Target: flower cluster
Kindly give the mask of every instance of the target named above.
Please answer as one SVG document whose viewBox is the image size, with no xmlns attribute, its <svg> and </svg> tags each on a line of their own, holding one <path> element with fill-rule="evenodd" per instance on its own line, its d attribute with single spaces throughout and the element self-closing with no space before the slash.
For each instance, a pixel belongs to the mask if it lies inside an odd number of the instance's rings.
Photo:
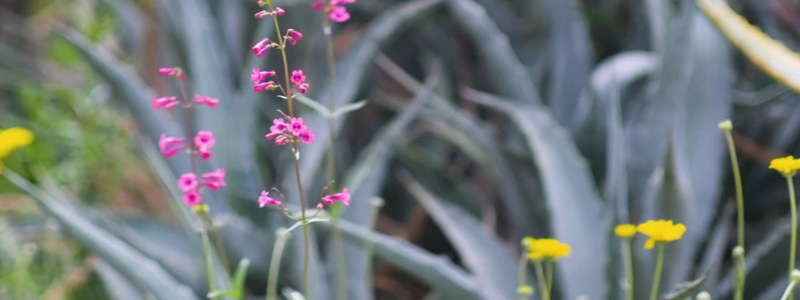
<svg viewBox="0 0 800 300">
<path fill-rule="evenodd" d="M 315 10 L 319 10 L 324 8 L 326 13 L 328 14 L 329 19 L 335 22 L 340 23 L 344 22 L 350 19 L 350 15 L 345 6 L 344 5 L 356 2 L 356 0 L 331 0 L 327 7 L 323 1 L 318 1 L 312 4 L 312 8 Z"/>
<path fill-rule="evenodd" d="M 209 160 L 212 155 L 212 149 L 217 143 L 211 131 L 199 131 L 193 134 L 192 144 L 187 144 L 185 137 L 169 137 L 165 134 L 161 134 L 158 144 L 160 151 L 168 159 L 183 150 L 190 155 L 198 155 L 204 160 Z M 225 178 L 225 172 L 222 168 L 203 174 L 199 178 L 195 171 L 182 174 L 178 181 L 178 187 L 184 193 L 182 200 L 186 205 L 194 207 L 202 202 L 201 191 L 201 185 L 215 191 L 226 185 Z M 196 95 L 191 99 L 180 100 L 175 96 L 153 98 L 153 109 L 170 109 L 180 104 L 190 113 L 193 105 L 204 105 L 213 108 L 219 103 L 219 99 L 200 95 Z M 185 73 L 179 68 L 159 68 L 159 74 L 166 76 L 174 76 L 181 80 L 185 80 Z"/>
<path fill-rule="evenodd" d="M 18 127 L 12 127 L 4 130 L 0 130 L 0 160 L 6 157 L 16 150 L 32 143 L 34 139 L 34 136 L 32 132 L 26 129 Z M 3 170 L 3 165 L 0 161 L 0 174 Z"/>
<path fill-rule="evenodd" d="M 793 176 L 800 168 L 800 159 L 797 159 L 792 156 L 783 157 L 774 159 L 770 162 L 769 168 L 779 172 L 780 173 L 785 176 Z"/>
<path fill-rule="evenodd" d="M 556 261 L 562 257 L 567 256 L 571 251 L 570 246 L 555 239 L 549 238 L 540 238 L 538 239 L 527 237 L 522 240 L 523 245 L 527 247 L 528 255 L 527 255 L 530 260 L 536 261 L 547 260 Z"/>
<path fill-rule="evenodd" d="M 649 238 L 644 245 L 645 249 L 652 249 L 658 243 L 666 243 L 675 241 L 681 239 L 686 231 L 686 226 L 680 223 L 675 223 L 671 220 L 650 220 L 637 226 L 630 224 L 622 224 L 615 227 L 615 234 L 623 239 L 630 239 L 638 232 L 645 235 Z"/>
<path fill-rule="evenodd" d="M 311 144 L 316 137 L 312 130 L 305 125 L 302 117 L 285 117 L 281 118 L 277 118 L 273 120 L 273 124 L 270 128 L 270 132 L 265 136 L 268 141 L 274 139 L 277 145 L 283 145 L 300 141 L 306 144 Z"/>
</svg>

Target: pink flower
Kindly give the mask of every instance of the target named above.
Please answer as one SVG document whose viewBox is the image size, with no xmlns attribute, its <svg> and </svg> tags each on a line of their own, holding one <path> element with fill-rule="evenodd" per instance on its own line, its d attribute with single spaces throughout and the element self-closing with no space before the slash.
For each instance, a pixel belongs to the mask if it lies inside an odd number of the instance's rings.
<svg viewBox="0 0 800 300">
<path fill-rule="evenodd" d="M 318 203 L 316 207 L 316 210 L 319 211 L 323 209 L 323 205 L 322 203 Z"/>
<path fill-rule="evenodd" d="M 277 73 L 273 70 L 266 71 L 262 71 L 258 68 L 253 68 L 253 71 L 251 75 L 251 80 L 254 84 L 258 84 L 259 83 L 268 77 L 273 76 Z"/>
<path fill-rule="evenodd" d="M 303 83 L 297 86 L 299 92 L 303 94 L 307 93 L 309 87 L 310 87 L 308 83 Z"/>
<path fill-rule="evenodd" d="M 201 105 L 206 105 L 212 108 L 216 107 L 216 106 L 219 102 L 219 100 L 215 98 L 200 95 L 196 95 L 194 99 L 194 102 Z"/>
<path fill-rule="evenodd" d="M 262 191 L 262 192 L 258 200 L 259 204 L 259 207 L 262 208 L 265 206 L 280 206 L 281 202 L 275 199 L 268 196 L 270 194 L 266 191 Z"/>
<path fill-rule="evenodd" d="M 189 206 L 194 206 L 202 202 L 202 199 L 200 195 L 197 191 L 196 188 L 195 190 L 191 190 L 185 193 L 184 194 L 182 199 L 185 204 Z"/>
<path fill-rule="evenodd" d="M 303 72 L 302 70 L 294 70 L 293 72 L 292 70 L 291 81 L 296 85 L 300 85 L 306 81 L 306 77 Z"/>
<path fill-rule="evenodd" d="M 287 39 L 292 46 L 296 45 L 296 42 L 301 40 L 303 37 L 302 33 L 293 29 L 288 29 L 287 32 Z"/>
<path fill-rule="evenodd" d="M 270 128 L 270 132 L 279 132 L 281 133 L 285 131 L 289 128 L 289 125 L 286 123 L 284 118 L 276 118 L 273 120 L 273 124 Z"/>
<path fill-rule="evenodd" d="M 168 97 L 161 97 L 153 98 L 152 103 L 152 107 L 155 109 L 159 109 L 163 108 L 168 110 L 176 106 L 180 103 L 175 96 L 172 96 Z"/>
<path fill-rule="evenodd" d="M 213 133 L 209 131 L 199 131 L 197 135 L 194 140 L 196 148 L 204 148 L 209 149 L 215 146 L 216 141 L 214 137 L 213 138 Z"/>
<path fill-rule="evenodd" d="M 252 48 L 253 52 L 259 57 L 262 57 L 265 53 L 266 55 L 267 51 L 270 47 L 271 46 L 268 39 L 266 38 L 256 43 Z"/>
<path fill-rule="evenodd" d="M 202 175 L 203 182 L 206 186 L 212 190 L 217 191 L 222 187 L 226 185 L 225 178 L 226 173 L 225 173 L 224 169 L 218 169 L 213 172 L 206 173 Z"/>
<path fill-rule="evenodd" d="M 299 137 L 304 144 L 311 144 L 314 140 L 315 139 L 315 135 L 310 129 L 306 129 L 299 134 Z"/>
<path fill-rule="evenodd" d="M 340 193 L 325 196 L 321 198 L 322 203 L 326 204 L 327 205 L 331 205 L 336 201 L 340 202 L 345 205 L 349 207 L 350 195 L 348 188 L 344 188 L 342 192 Z"/>
<path fill-rule="evenodd" d="M 212 154 L 209 148 L 198 148 L 198 152 L 203 160 L 208 160 L 211 158 Z"/>
<path fill-rule="evenodd" d="M 184 80 L 185 79 L 185 75 L 180 68 L 176 67 L 172 68 L 159 68 L 158 71 L 160 75 L 165 76 L 175 76 L 179 78 L 180 80 Z"/>
<path fill-rule="evenodd" d="M 286 11 L 279 7 L 277 7 L 272 11 L 273 15 L 281 16 L 285 15 Z"/>
<path fill-rule="evenodd" d="M 335 5 L 341 5 L 354 3 L 357 1 L 355 0 L 331 0 L 331 5 L 337 6 Z"/>
<path fill-rule="evenodd" d="M 265 16 L 269 15 L 269 13 L 263 10 L 258 12 L 253 16 L 257 19 L 260 19 L 265 17 Z"/>
<path fill-rule="evenodd" d="M 188 192 L 196 189 L 198 185 L 198 181 L 195 173 L 185 173 L 180 176 L 180 177 L 178 181 L 178 187 L 184 192 Z"/>
<path fill-rule="evenodd" d="M 289 127 L 288 129 L 291 134 L 295 136 L 299 136 L 303 131 L 306 131 L 307 127 L 303 122 L 303 119 L 300 117 L 294 117 L 290 119 Z"/>
<path fill-rule="evenodd" d="M 350 19 L 350 15 L 347 10 L 344 6 L 334 5 L 333 5 L 329 14 L 329 18 L 335 22 L 340 23 L 344 22 Z"/>
<path fill-rule="evenodd" d="M 174 156 L 178 152 L 184 147 L 183 142 L 184 142 L 184 138 L 167 137 L 165 134 L 162 134 L 159 140 L 159 148 L 163 155 L 168 158 Z"/>
<path fill-rule="evenodd" d="M 317 1 L 312 4 L 312 9 L 315 10 L 319 10 L 323 8 L 324 6 L 324 5 L 323 1 Z"/>
</svg>

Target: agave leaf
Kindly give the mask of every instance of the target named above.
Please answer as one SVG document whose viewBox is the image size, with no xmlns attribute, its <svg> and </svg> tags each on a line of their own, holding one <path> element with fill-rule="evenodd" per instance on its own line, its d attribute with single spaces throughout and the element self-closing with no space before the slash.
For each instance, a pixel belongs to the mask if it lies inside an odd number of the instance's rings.
<svg viewBox="0 0 800 300">
<path fill-rule="evenodd" d="M 726 248 L 733 221 L 733 216 L 735 209 L 735 205 L 727 205 L 723 210 L 718 219 L 708 238 L 708 243 L 705 250 L 697 272 L 703 272 L 707 275 L 706 285 L 708 288 L 718 286 L 721 270 L 726 257 L 730 253 L 726 253 Z"/>
<path fill-rule="evenodd" d="M 144 289 L 148 291 L 160 299 L 198 299 L 187 286 L 181 284 L 170 275 L 155 262 L 140 253 L 106 231 L 89 222 L 89 218 L 65 204 L 57 201 L 34 186 L 23 178 L 10 171 L 6 171 L 2 174 L 13 183 L 33 197 L 41 207 L 58 220 L 84 245 L 101 257 L 127 278 L 142 285 Z"/>
<path fill-rule="evenodd" d="M 116 270 L 110 265 L 101 259 L 96 259 L 94 265 L 94 267 L 97 273 L 102 280 L 109 294 L 114 300 L 137 300 L 146 299 L 135 285 Z"/>
<path fill-rule="evenodd" d="M 494 81 L 496 88 L 511 99 L 522 102 L 541 103 L 538 91 L 534 87 L 533 81 L 526 69 L 515 54 L 507 37 L 488 16 L 485 8 L 471 0 L 448 0 L 447 4 L 449 9 L 459 23 L 466 28 L 486 65 L 489 70 L 489 79 Z"/>
<path fill-rule="evenodd" d="M 327 117 L 331 117 L 331 111 L 326 107 L 314 100 L 302 94 L 298 94 L 293 98 L 300 103 L 312 109 L 321 115 Z M 279 98 L 284 98 L 283 96 Z"/>
<path fill-rule="evenodd" d="M 491 286 L 487 286 L 455 265 L 446 258 L 435 256 L 403 240 L 376 233 L 355 225 L 344 220 L 340 220 L 337 225 L 342 231 L 344 238 L 362 243 L 373 242 L 375 254 L 386 262 L 422 281 L 438 292 L 446 299 L 461 299 L 465 300 L 478 299 L 486 300 L 503 299 L 505 298 Z M 329 229 L 334 224 L 322 222 L 319 227 Z"/>
<path fill-rule="evenodd" d="M 703 12 L 730 41 L 735 45 L 757 66 L 767 74 L 796 92 L 800 93 L 800 56 L 780 42 L 771 38 L 758 28 L 748 23 L 746 19 L 732 10 L 730 6 L 724 1 L 718 0 L 698 0 L 697 4 Z"/>
<path fill-rule="evenodd" d="M 367 102 L 366 100 L 362 100 L 362 101 L 357 102 L 346 105 L 336 109 L 336 110 L 332 112 L 332 117 L 336 118 L 342 115 L 353 112 L 360 109 L 365 106 Z"/>
<path fill-rule="evenodd" d="M 681 283 L 676 286 L 674 290 L 666 294 L 663 298 L 665 300 L 684 300 L 699 292 L 701 288 L 705 282 L 707 278 L 706 276 L 702 276 L 697 279 L 690 282 Z"/>
<path fill-rule="evenodd" d="M 517 269 L 518 263 L 517 256 L 505 245 L 503 241 L 488 229 L 483 227 L 477 219 L 459 207 L 440 200 L 407 174 L 404 181 L 406 188 L 425 208 L 453 245 L 468 268 L 473 271 L 476 277 L 481 281 L 491 285 L 508 300 L 517 297 Z"/>
<path fill-rule="evenodd" d="M 565 299 L 574 299 L 582 295 L 598 299 L 604 298 L 608 292 L 604 277 L 607 265 L 608 249 L 606 237 L 611 228 L 609 211 L 603 208 L 584 159 L 579 153 L 564 128 L 558 125 L 543 107 L 534 104 L 514 103 L 502 100 L 494 96 L 473 91 L 464 93 L 467 98 L 498 110 L 509 116 L 523 134 L 541 176 L 545 192 L 547 205 L 551 218 L 551 226 L 554 237 L 570 245 L 575 253 L 569 258 L 559 262 L 558 266 L 561 290 Z"/>
</svg>

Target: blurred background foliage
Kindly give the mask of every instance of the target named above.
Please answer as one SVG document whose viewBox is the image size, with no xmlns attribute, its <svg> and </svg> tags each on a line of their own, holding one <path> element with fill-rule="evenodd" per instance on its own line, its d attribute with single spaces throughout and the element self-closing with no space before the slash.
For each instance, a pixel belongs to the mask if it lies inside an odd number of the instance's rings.
<svg viewBox="0 0 800 300">
<path fill-rule="evenodd" d="M 307 35 L 291 53 L 292 65 L 305 69 L 312 86 L 311 97 L 330 107 L 366 99 L 369 105 L 339 120 L 336 143 L 339 181 L 354 190 L 354 204 L 344 215 L 351 299 L 504 299 L 514 295 L 518 241 L 523 235 L 553 236 L 571 243 L 575 253 L 558 267 L 559 299 L 617 299 L 621 296 L 616 244 L 609 230 L 613 223 L 672 217 L 689 225 L 689 237 L 670 252 L 671 266 L 664 278 L 668 287 L 701 277 L 699 284 L 717 299 L 730 298 L 729 253 L 734 242 L 732 186 L 717 122 L 731 117 L 744 176 L 748 246 L 748 299 L 775 299 L 785 285 L 783 253 L 789 250 L 785 183 L 765 167 L 773 156 L 800 153 L 800 98 L 757 68 L 728 43 L 690 1 L 558 0 L 474 0 L 358 1 L 351 10 L 354 19 L 334 28 L 338 75 L 336 88 L 329 87 L 319 15 L 310 9 L 310 1 L 274 1 L 289 12 L 281 21 Z M 0 0 L 0 127 L 21 126 L 34 130 L 38 141 L 3 163 L 47 192 L 38 194 L 33 186 L 22 195 L 12 182 L 0 179 L 0 299 L 159 299 L 159 287 L 131 268 L 145 260 L 119 258 L 103 248 L 112 244 L 156 263 L 161 277 L 192 289 L 197 299 L 205 295 L 204 270 L 193 232 L 171 186 L 185 162 L 165 162 L 153 152 L 153 143 L 162 132 L 175 134 L 177 120 L 150 110 L 149 97 L 174 93 L 175 87 L 154 72 L 160 65 L 185 67 L 195 92 L 222 99 L 218 110 L 201 114 L 199 122 L 223 141 L 214 163 L 228 168 L 226 195 L 209 199 L 215 218 L 222 224 L 216 236 L 220 266 L 247 257 L 253 262 L 247 284 L 248 297 L 262 296 L 276 228 L 287 225 L 278 213 L 253 209 L 258 191 L 275 185 L 295 200 L 287 155 L 262 140 L 269 121 L 284 102 L 250 90 L 247 74 L 253 66 L 275 67 L 275 56 L 260 62 L 248 52 L 253 40 L 274 34 L 269 24 L 252 19 L 256 1 L 220 0 Z M 800 37 L 800 6 L 790 0 L 735 0 L 728 3 L 752 23 L 796 51 Z M 312 196 L 324 185 L 325 120 L 303 107 L 321 142 L 304 152 L 303 172 Z M 333 295 L 336 281 L 327 224 L 319 224 L 314 259 L 320 270 L 314 278 L 316 295 Z M 281 287 L 299 287 L 299 239 L 291 239 L 281 278 Z M 365 230 L 373 195 L 386 199 L 373 234 Z M 637 249 L 637 278 L 650 282 L 652 254 Z M 373 269 L 367 269 L 360 240 L 373 241 L 378 258 Z M 95 227 L 74 223 L 77 218 L 90 220 Z"/>
</svg>

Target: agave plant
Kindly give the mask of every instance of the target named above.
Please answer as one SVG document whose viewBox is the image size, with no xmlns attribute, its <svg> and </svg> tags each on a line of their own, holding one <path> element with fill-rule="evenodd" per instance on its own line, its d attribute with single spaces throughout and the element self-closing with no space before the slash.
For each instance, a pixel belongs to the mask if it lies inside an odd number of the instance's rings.
<svg viewBox="0 0 800 300">
<path fill-rule="evenodd" d="M 557 263 L 555 293 L 557 299 L 619 299 L 624 295 L 622 263 L 613 225 L 661 218 L 677 220 L 689 227 L 685 239 L 669 246 L 662 286 L 678 288 L 662 297 L 683 300 L 703 288 L 719 299 L 732 294 L 730 255 L 734 202 L 728 201 L 726 153 L 718 122 L 732 117 L 738 131 L 751 137 L 769 129 L 773 136 L 756 140 L 772 149 L 790 152 L 800 123 L 794 114 L 767 118 L 742 109 L 733 114 L 740 81 L 757 86 L 767 78 L 751 71 L 737 75 L 733 46 L 692 1 L 603 4 L 637 12 L 648 30 L 629 34 L 631 49 L 597 56 L 583 10 L 565 1 L 421 0 L 356 2 L 353 22 L 333 28 L 337 41 L 336 82 L 328 81 L 324 46 L 300 43 L 291 64 L 304 66 L 314 86 L 300 113 L 321 141 L 334 140 L 338 179 L 351 190 L 353 200 L 338 222 L 312 224 L 312 299 L 330 299 L 341 280 L 331 230 L 338 227 L 347 241 L 344 253 L 348 299 L 374 299 L 372 252 L 379 262 L 414 278 L 427 288 L 406 298 L 426 294 L 439 299 L 517 299 L 518 242 L 523 236 L 554 237 L 572 246 L 573 254 Z M 42 176 L 43 190 L 8 172 L 4 175 L 25 190 L 111 267 L 100 273 L 117 299 L 199 299 L 208 294 L 200 242 L 190 211 L 182 205 L 173 183 L 189 162 L 160 158 L 152 143 L 163 133 L 178 134 L 180 120 L 150 109 L 150 99 L 157 93 L 145 83 L 155 76 L 154 69 L 130 67 L 155 58 L 163 65 L 183 65 L 195 92 L 222 99 L 218 110 L 200 112 L 198 126 L 214 130 L 220 142 L 213 163 L 228 170 L 226 192 L 206 198 L 219 225 L 216 238 L 221 242 L 211 256 L 218 287 L 239 291 L 222 297 L 263 294 L 279 228 L 291 226 L 277 213 L 256 209 L 255 201 L 262 186 L 282 186 L 289 202 L 299 199 L 285 155 L 264 144 L 268 115 L 280 107 L 281 100 L 254 94 L 247 83 L 251 68 L 278 64 L 275 60 L 260 62 L 245 54 L 252 43 L 274 31 L 269 22 L 253 23 L 254 3 L 235 1 L 156 1 L 158 51 L 146 52 L 141 37 L 154 17 L 133 1 L 107 0 L 119 16 L 121 52 L 114 55 L 65 25 L 55 32 L 73 45 L 114 90 L 119 103 L 140 125 L 142 152 L 173 201 L 166 204 L 181 221 L 179 227 L 152 220 L 133 219 L 84 206 Z M 788 250 L 788 221 L 780 221 L 764 238 L 748 238 L 746 299 L 776 299 L 786 285 L 785 254 Z M 373 197 L 385 198 L 384 217 L 411 223 L 421 206 L 455 252 L 449 259 L 425 246 L 371 230 L 375 212 Z M 274 1 L 288 11 L 287 22 L 306 34 L 305 40 L 323 41 L 322 18 L 303 1 Z M 316 143 L 304 149 L 301 171 L 310 198 L 325 185 L 326 143 Z M 280 286 L 296 290 L 301 286 L 301 239 L 289 237 L 280 273 Z M 756 161 L 744 161 L 746 200 L 782 191 L 767 180 L 773 175 Z M 634 239 L 635 299 L 646 299 L 655 256 Z M 710 7 L 706 14 L 754 59 L 770 57 L 767 46 L 747 43 L 749 36 L 724 29 L 737 20 Z M 248 259 L 247 284 L 242 271 L 231 279 L 230 262 Z M 769 74 L 790 86 L 798 80 L 776 66 Z M 365 97 L 370 104 L 355 113 L 350 105 Z M 773 207 L 749 201 L 746 212 Z M 777 110 L 794 104 L 780 103 L 766 105 Z M 757 10 L 767 7 L 759 1 L 748 1 Z M 782 57 L 771 57 L 765 62 L 780 65 Z M 391 116 L 385 122 L 374 116 Z"/>
</svg>

